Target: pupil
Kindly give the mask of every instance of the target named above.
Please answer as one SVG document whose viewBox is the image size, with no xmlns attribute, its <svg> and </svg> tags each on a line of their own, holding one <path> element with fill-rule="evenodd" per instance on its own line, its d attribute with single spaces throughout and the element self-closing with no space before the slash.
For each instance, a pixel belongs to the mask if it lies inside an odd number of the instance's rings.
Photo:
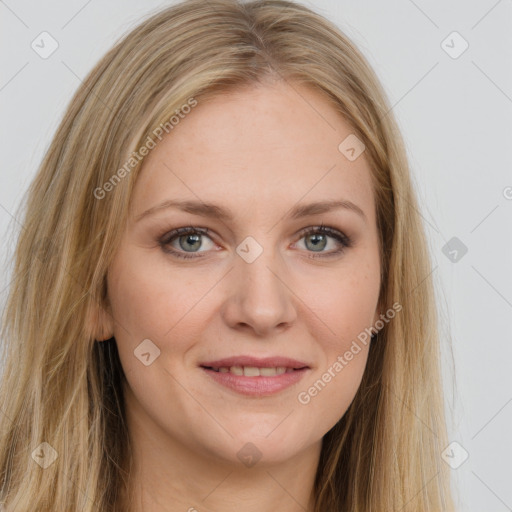
<svg viewBox="0 0 512 512">
<path fill-rule="evenodd" d="M 319 243 L 321 244 L 322 241 L 325 242 L 325 237 L 321 234 L 315 234 L 310 236 L 312 237 L 308 239 L 313 240 L 317 240 L 313 242 L 313 248 L 317 248 Z M 324 245 L 319 248 L 321 249 L 325 247 L 325 243 L 324 244 Z"/>
<path fill-rule="evenodd" d="M 194 248 L 198 249 L 201 245 L 200 241 L 199 240 L 200 235 L 186 235 L 182 238 L 186 238 L 187 242 L 187 244 L 190 240 L 194 240 L 191 243 L 193 246 L 195 241 L 196 247 Z M 181 238 L 180 239 L 180 245 L 183 249 L 187 249 L 181 244 Z"/>
</svg>

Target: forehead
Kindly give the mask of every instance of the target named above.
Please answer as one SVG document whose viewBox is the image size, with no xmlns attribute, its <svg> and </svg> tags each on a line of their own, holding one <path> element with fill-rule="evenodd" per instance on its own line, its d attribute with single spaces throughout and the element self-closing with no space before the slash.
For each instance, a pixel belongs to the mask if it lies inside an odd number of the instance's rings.
<svg viewBox="0 0 512 512">
<path fill-rule="evenodd" d="M 297 202 L 343 198 L 362 203 L 369 216 L 373 216 L 370 168 L 364 154 L 351 162 L 338 148 L 341 142 L 353 133 L 353 129 L 321 92 L 300 84 L 279 82 L 274 84 L 248 86 L 201 101 L 166 135 L 146 157 L 136 185 L 132 201 L 134 214 L 155 203 L 171 198 L 186 198 L 224 204 L 232 210 L 267 210 L 277 204 L 283 207 Z"/>
</svg>

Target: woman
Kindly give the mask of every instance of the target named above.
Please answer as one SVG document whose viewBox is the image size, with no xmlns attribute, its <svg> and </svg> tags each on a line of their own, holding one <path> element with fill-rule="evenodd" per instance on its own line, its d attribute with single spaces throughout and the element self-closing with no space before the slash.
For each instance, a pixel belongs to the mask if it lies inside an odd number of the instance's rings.
<svg viewBox="0 0 512 512">
<path fill-rule="evenodd" d="M 159 12 L 132 31 L 99 62 L 74 97 L 30 189 L 25 220 L 16 251 L 14 277 L 3 325 L 4 362 L 0 454 L 4 510 L 157 511 L 193 510 L 424 511 L 453 511 L 446 465 L 440 459 L 446 443 L 435 312 L 426 244 L 401 138 L 381 86 L 365 59 L 336 27 L 304 6 L 282 0 L 242 3 L 226 0 L 190 0 Z"/>
</svg>

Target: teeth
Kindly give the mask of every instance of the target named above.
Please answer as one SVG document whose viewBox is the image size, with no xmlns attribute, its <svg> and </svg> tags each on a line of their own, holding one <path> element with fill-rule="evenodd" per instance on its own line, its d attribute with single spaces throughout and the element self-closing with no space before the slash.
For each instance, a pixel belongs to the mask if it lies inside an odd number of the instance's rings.
<svg viewBox="0 0 512 512">
<path fill-rule="evenodd" d="M 240 375 L 240 376 L 244 374 L 244 372 L 243 367 L 237 366 L 233 366 L 230 368 L 230 372 L 236 375 Z"/>
<path fill-rule="evenodd" d="M 259 376 L 260 374 L 260 370 L 256 367 L 245 367 L 244 366 L 243 371 L 244 376 L 254 377 L 255 376 Z"/>
<path fill-rule="evenodd" d="M 226 367 L 214 368 L 212 369 L 220 373 L 231 373 L 235 375 L 241 376 L 252 377 L 262 376 L 267 377 L 272 377 L 277 375 L 281 375 L 285 373 L 290 373 L 294 371 L 294 368 L 279 367 L 262 367 L 262 368 L 246 366 L 247 367 L 235 366 L 230 367 Z"/>
</svg>

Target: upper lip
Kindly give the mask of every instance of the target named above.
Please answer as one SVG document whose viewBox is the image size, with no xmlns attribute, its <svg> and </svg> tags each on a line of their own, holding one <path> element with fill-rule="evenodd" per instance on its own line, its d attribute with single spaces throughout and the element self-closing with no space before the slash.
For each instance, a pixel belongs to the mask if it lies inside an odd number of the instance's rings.
<svg viewBox="0 0 512 512">
<path fill-rule="evenodd" d="M 286 357 L 279 357 L 281 356 L 260 358 L 251 356 L 236 356 L 202 363 L 199 366 L 205 367 L 216 368 L 237 366 L 246 367 L 270 368 L 275 367 L 283 367 L 296 369 L 305 368 L 309 368 L 309 366 L 304 362 Z"/>
</svg>

